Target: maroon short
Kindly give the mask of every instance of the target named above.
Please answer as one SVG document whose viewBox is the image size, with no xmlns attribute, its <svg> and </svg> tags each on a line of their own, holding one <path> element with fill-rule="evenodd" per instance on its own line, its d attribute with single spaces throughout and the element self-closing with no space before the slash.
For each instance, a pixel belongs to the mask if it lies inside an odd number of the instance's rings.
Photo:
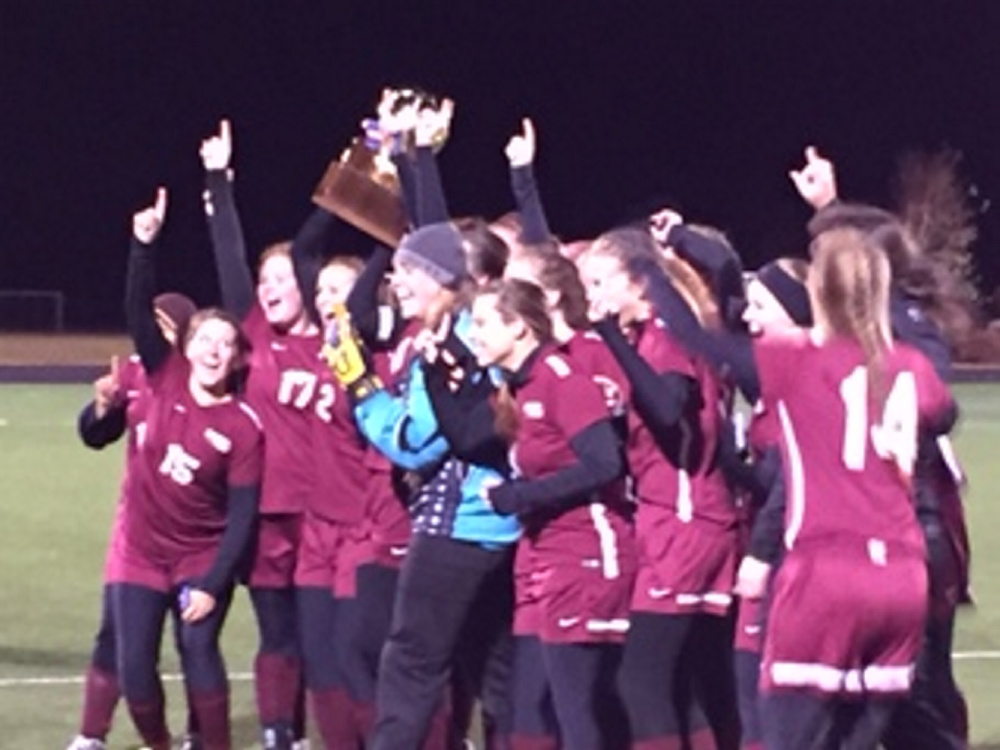
<svg viewBox="0 0 1000 750">
<path fill-rule="evenodd" d="M 734 650 L 760 654 L 763 647 L 763 627 L 766 614 L 767 600 L 762 598 L 754 599 L 741 598 L 738 603 L 738 608 L 734 646 Z"/>
<path fill-rule="evenodd" d="M 121 582 L 124 574 L 123 564 L 124 550 L 124 504 L 120 503 L 115 514 L 107 547 L 103 575 L 105 584 Z"/>
<path fill-rule="evenodd" d="M 776 575 L 764 651 L 761 678 L 761 691 L 798 690 L 838 696 L 899 695 L 909 691 L 927 612 L 928 592 L 926 565 L 922 550 L 892 545 L 878 540 L 851 540 L 794 549 L 788 553 Z"/>
<path fill-rule="evenodd" d="M 623 643 L 628 630 L 630 603 L 635 571 L 635 559 L 625 559 L 612 577 L 590 560 L 581 560 L 573 564 L 563 560 L 551 565 L 541 560 L 535 568 L 535 578 L 531 585 L 537 586 L 538 598 L 536 605 L 540 640 L 545 643 Z"/>
<path fill-rule="evenodd" d="M 207 574 L 216 558 L 217 549 L 208 549 L 191 554 L 184 555 L 171 560 L 161 560 L 135 549 L 121 537 L 115 561 L 115 579 L 108 582 L 134 584 L 165 593 L 172 591 L 184 584 L 195 580 Z"/>
<path fill-rule="evenodd" d="M 364 523 L 346 524 L 328 520 L 314 514 L 306 513 L 303 518 L 300 544 L 294 578 L 295 585 L 302 587 L 320 587 L 330 589 L 337 598 L 352 598 L 356 593 L 356 571 L 360 564 L 371 558 L 369 537 Z"/>
<path fill-rule="evenodd" d="M 366 520 L 370 528 L 370 547 L 371 559 L 363 562 L 375 562 L 383 566 L 398 569 L 405 558 L 411 533 L 411 519 L 406 509 L 397 497 L 391 492 L 382 491 L 368 504 Z M 377 482 L 381 479 L 379 474 L 373 472 L 373 481 Z"/>
<path fill-rule="evenodd" d="M 252 588 L 288 588 L 293 586 L 301 534 L 302 514 L 260 514 L 258 521 L 258 526 L 253 559 L 246 585 Z"/>
<path fill-rule="evenodd" d="M 725 526 L 697 518 L 687 521 L 681 520 L 673 509 L 649 503 L 640 503 L 636 515 L 636 535 L 639 553 L 639 567 L 632 600 L 632 610 L 665 614 L 704 613 L 721 616 L 727 613 L 732 603 L 732 594 L 739 555 L 739 529 L 737 525 Z"/>
<path fill-rule="evenodd" d="M 539 636 L 542 629 L 542 618 L 539 603 L 541 591 L 541 573 L 535 570 L 535 562 L 532 545 L 526 538 L 522 538 L 516 549 L 514 565 L 514 580 L 515 604 L 513 622 L 513 633 L 517 636 Z"/>
</svg>

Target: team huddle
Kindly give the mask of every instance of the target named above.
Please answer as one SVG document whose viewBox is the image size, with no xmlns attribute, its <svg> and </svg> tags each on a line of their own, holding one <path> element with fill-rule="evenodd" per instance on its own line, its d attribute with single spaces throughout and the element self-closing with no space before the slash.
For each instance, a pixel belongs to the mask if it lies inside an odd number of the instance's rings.
<svg viewBox="0 0 1000 750">
<path fill-rule="evenodd" d="M 232 748 L 228 679 L 219 639 L 237 585 L 248 589 L 260 636 L 253 671 L 262 748 L 305 750 L 308 723 L 327 750 L 458 750 L 477 722 L 489 750 L 926 749 L 967 748 L 966 706 L 951 674 L 951 641 L 956 607 L 967 599 L 969 554 L 961 503 L 963 477 L 947 440 L 958 413 L 947 384 L 950 349 L 907 280 L 920 266 L 920 250 L 896 215 L 838 199 L 832 164 L 810 148 L 791 182 L 814 210 L 808 258 L 778 258 L 749 275 L 724 236 L 666 209 L 586 241 L 562 242 L 550 231 L 532 168 L 537 145 L 530 120 L 506 147 L 517 212 L 495 220 L 450 217 L 435 154 L 446 144 L 452 103 L 405 89 L 386 93 L 361 142 L 396 179 L 406 225 L 397 243 L 379 242 L 365 258 L 339 253 L 332 236 L 357 214 L 317 206 L 294 238 L 261 252 L 254 284 L 234 195 L 229 124 L 202 144 L 205 207 L 222 304 L 203 310 L 177 292 L 157 293 L 158 238 L 166 217 L 167 193 L 133 217 L 124 310 L 136 354 L 99 380 L 77 423 L 83 443 L 95 449 L 125 439 L 125 470 L 105 565 L 102 619 L 86 680 L 81 728 L 68 750 L 102 750 L 121 697 L 143 742 L 152 750 Z M 157 658 L 168 614 L 184 678 L 188 726 L 169 729 Z"/>
</svg>

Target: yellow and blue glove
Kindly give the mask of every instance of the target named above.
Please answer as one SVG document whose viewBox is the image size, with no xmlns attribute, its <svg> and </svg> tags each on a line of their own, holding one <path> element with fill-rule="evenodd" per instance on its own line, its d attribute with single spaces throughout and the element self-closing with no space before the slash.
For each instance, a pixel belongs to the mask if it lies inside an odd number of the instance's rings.
<svg viewBox="0 0 1000 750">
<path fill-rule="evenodd" d="M 348 394 L 356 401 L 362 400 L 375 391 L 383 388 L 383 384 L 376 374 L 371 370 L 369 357 L 363 342 L 355 331 L 345 306 L 337 305 L 334 310 L 334 321 L 328 329 L 322 355 L 331 372 Z"/>
</svg>

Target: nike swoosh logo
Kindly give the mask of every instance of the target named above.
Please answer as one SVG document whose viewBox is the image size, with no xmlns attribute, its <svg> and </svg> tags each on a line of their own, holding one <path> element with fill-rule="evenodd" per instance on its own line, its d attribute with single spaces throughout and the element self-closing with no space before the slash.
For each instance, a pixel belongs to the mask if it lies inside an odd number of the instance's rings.
<svg viewBox="0 0 1000 750">
<path fill-rule="evenodd" d="M 581 621 L 581 617 L 571 617 L 567 618 L 558 618 L 558 626 L 562 628 L 568 628 L 572 627 L 576 625 Z"/>
</svg>

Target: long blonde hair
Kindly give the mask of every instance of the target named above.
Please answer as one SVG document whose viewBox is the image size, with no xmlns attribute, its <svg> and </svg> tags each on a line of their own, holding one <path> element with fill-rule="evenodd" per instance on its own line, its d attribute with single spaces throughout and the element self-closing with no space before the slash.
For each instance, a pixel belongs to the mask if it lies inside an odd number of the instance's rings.
<svg viewBox="0 0 1000 750">
<path fill-rule="evenodd" d="M 887 396 L 886 356 L 891 347 L 892 337 L 889 319 L 889 292 L 891 280 L 890 264 L 885 252 L 860 231 L 846 228 L 824 232 L 813 240 L 809 288 L 815 319 L 821 330 L 856 340 L 865 354 L 871 403 L 880 410 Z"/>
<path fill-rule="evenodd" d="M 694 268 L 686 261 L 675 255 L 666 256 L 662 254 L 648 231 L 631 228 L 621 228 L 608 231 L 597 238 L 581 258 L 596 255 L 603 255 L 615 258 L 627 272 L 633 261 L 643 257 L 653 258 L 662 268 L 703 326 L 710 328 L 721 328 L 719 308 L 712 291 Z M 641 283 L 642 279 L 631 277 L 632 282 Z"/>
</svg>

